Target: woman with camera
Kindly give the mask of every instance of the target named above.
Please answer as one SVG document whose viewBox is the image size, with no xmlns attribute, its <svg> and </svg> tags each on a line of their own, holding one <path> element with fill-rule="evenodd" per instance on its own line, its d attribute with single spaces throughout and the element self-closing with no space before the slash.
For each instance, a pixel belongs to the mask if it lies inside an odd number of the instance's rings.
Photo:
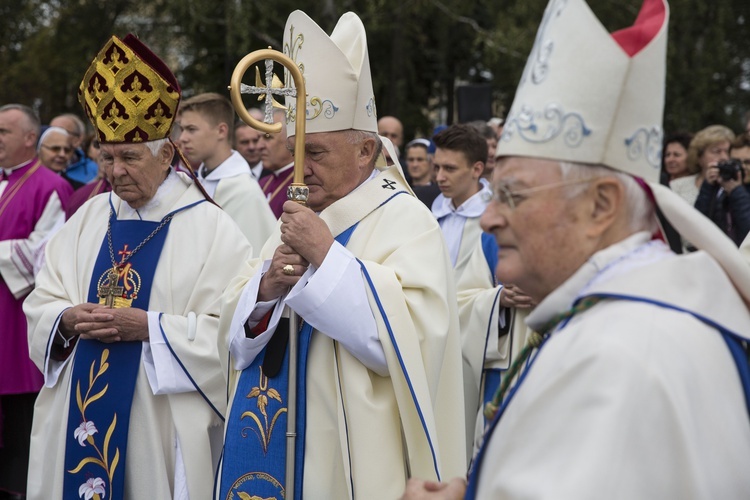
<svg viewBox="0 0 750 500">
<path fill-rule="evenodd" d="M 698 133 L 691 143 L 688 153 L 688 162 L 693 154 L 697 159 L 704 177 L 695 204 L 697 209 L 712 220 L 739 246 L 750 231 L 750 195 L 744 182 L 744 170 L 741 161 L 730 158 L 730 149 L 735 138 L 734 134 L 726 127 L 714 125 Z M 704 132 L 713 139 L 708 145 L 698 142 Z"/>
</svg>

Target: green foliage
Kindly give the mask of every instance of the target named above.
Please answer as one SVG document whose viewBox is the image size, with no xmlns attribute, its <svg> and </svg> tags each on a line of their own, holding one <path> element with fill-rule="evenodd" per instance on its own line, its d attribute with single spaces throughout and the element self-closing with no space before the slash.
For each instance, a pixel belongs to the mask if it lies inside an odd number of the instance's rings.
<svg viewBox="0 0 750 500">
<path fill-rule="evenodd" d="M 95 53 L 111 34 L 135 33 L 173 68 L 186 96 L 208 91 L 224 93 L 235 65 L 246 53 L 270 46 L 280 50 L 287 15 L 300 4 L 292 0 L 265 2 L 257 0 L 26 0 L 22 2 L 0 2 L 0 94 L 2 102 L 22 102 L 36 107 L 45 122 L 58 113 L 71 111 L 82 114 L 76 96 L 81 77 Z M 358 13 L 366 26 L 379 115 L 395 114 L 404 121 L 407 139 L 419 133 L 427 135 L 438 121 L 454 122 L 454 96 L 457 83 L 491 83 L 497 114 L 506 114 L 548 0 L 324 0 L 305 6 L 306 12 L 330 33 L 340 15 L 350 9 Z M 745 47 L 750 36 L 750 4 L 745 0 L 672 0 L 670 22 L 665 130 L 697 130 L 713 122 L 741 129 L 740 116 L 750 108 L 750 58 Z M 631 25 L 636 16 L 642 0 L 590 0 L 590 6 L 610 31 Z M 247 74 L 246 83 L 255 77 Z"/>
</svg>

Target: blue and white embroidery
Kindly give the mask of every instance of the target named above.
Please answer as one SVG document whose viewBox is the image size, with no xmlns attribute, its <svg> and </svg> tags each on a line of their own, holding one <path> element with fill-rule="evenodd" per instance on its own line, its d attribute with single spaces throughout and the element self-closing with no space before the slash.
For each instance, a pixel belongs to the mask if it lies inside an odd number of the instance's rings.
<svg viewBox="0 0 750 500">
<path fill-rule="evenodd" d="M 549 70 L 549 63 L 554 47 L 554 41 L 550 39 L 545 39 L 550 24 L 553 18 L 559 17 L 566 6 L 568 0 L 555 0 L 549 4 L 545 11 L 544 16 L 536 36 L 535 41 L 521 80 L 519 87 L 525 83 L 530 76 L 532 83 L 537 85 L 543 82 L 548 74 Z"/>
<path fill-rule="evenodd" d="M 376 109 L 375 102 L 373 97 L 371 97 L 368 102 L 366 106 L 366 109 L 368 117 L 376 116 Z"/>
<path fill-rule="evenodd" d="M 639 129 L 624 141 L 628 158 L 633 161 L 637 161 L 645 157 L 646 161 L 655 169 L 660 167 L 663 135 L 663 131 L 660 126 L 655 126 L 648 129 L 643 127 Z"/>
<path fill-rule="evenodd" d="M 537 144 L 550 142 L 560 136 L 568 147 L 578 147 L 587 136 L 591 135 L 592 131 L 586 126 L 584 118 L 580 114 L 571 112 L 566 113 L 559 105 L 553 103 L 548 105 L 543 111 L 535 111 L 528 106 L 522 106 L 519 113 L 511 113 L 504 128 L 501 140 L 507 142 L 513 139 L 516 132 L 525 141 Z"/>
</svg>

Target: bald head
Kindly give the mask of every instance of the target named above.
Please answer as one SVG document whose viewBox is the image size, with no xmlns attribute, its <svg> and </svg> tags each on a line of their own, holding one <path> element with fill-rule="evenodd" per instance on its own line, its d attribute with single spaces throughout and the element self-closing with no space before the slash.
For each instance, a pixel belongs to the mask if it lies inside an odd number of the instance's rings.
<svg viewBox="0 0 750 500">
<path fill-rule="evenodd" d="M 400 120 L 392 116 L 384 116 L 378 120 L 377 126 L 379 135 L 386 137 L 391 140 L 394 146 L 400 150 L 403 144 L 403 126 Z"/>
<path fill-rule="evenodd" d="M 67 114 L 58 115 L 50 121 L 50 126 L 63 128 L 67 131 L 71 138 L 72 143 L 75 148 L 80 147 L 81 141 L 82 141 L 86 131 L 84 122 L 76 115 L 71 113 L 65 113 Z"/>
</svg>

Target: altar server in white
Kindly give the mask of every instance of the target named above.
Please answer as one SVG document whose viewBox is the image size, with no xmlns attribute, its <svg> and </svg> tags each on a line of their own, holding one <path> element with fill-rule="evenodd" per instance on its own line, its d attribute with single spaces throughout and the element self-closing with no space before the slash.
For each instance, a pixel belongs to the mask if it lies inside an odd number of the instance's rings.
<svg viewBox="0 0 750 500">
<path fill-rule="evenodd" d="M 213 93 L 195 95 L 181 103 L 178 114 L 181 131 L 180 138 L 181 147 L 192 164 L 199 165 L 196 171 L 199 180 L 209 194 L 221 208 L 225 210 L 239 226 L 252 246 L 256 256 L 276 224 L 276 220 L 265 197 L 246 160 L 230 146 L 234 132 L 235 114 L 231 102 L 226 97 Z"/>
</svg>

